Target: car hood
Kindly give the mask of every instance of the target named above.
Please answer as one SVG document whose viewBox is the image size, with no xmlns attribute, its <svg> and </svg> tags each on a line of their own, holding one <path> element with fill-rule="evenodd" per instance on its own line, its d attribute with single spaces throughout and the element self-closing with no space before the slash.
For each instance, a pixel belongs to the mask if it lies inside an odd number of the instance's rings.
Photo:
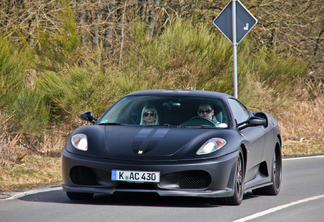
<svg viewBox="0 0 324 222">
<path fill-rule="evenodd" d="M 169 161 L 184 160 L 190 160 L 200 158 L 213 158 L 225 155 L 236 150 L 240 142 L 240 136 L 235 130 L 227 129 L 188 128 L 166 127 L 161 127 L 155 126 L 151 127 L 129 126 L 115 126 L 88 125 L 77 128 L 71 135 L 72 136 L 79 133 L 86 134 L 88 139 L 88 151 L 81 151 L 74 148 L 69 140 L 67 144 L 66 149 L 70 152 L 83 155 L 101 158 L 120 160 L 152 161 L 165 160 Z M 216 137 L 226 139 L 227 144 L 221 149 L 213 153 L 199 156 L 195 153 L 208 139 Z"/>
<path fill-rule="evenodd" d="M 175 128 L 144 127 L 120 127 L 116 126 L 112 127 L 108 126 L 105 129 L 105 140 L 106 148 L 109 153 L 109 158 L 134 160 L 145 159 L 152 160 L 169 159 L 197 158 L 196 151 L 209 139 L 216 136 L 220 130 L 210 129 Z"/>
</svg>

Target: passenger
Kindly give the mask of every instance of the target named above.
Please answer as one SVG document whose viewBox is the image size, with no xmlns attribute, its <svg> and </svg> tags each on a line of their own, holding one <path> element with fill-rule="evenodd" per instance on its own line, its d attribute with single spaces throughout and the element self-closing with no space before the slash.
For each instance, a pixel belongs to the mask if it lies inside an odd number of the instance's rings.
<svg viewBox="0 0 324 222">
<path fill-rule="evenodd" d="M 140 125 L 159 125 L 158 114 L 156 108 L 152 105 L 149 104 L 143 107 L 141 115 L 141 120 Z"/>
</svg>

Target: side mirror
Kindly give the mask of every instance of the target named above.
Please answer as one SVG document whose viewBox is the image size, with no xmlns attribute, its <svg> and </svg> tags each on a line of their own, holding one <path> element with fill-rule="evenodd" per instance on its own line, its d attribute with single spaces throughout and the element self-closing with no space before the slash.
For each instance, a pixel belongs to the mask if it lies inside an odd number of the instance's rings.
<svg viewBox="0 0 324 222">
<path fill-rule="evenodd" d="M 252 117 L 247 120 L 248 121 L 243 122 L 238 125 L 239 130 L 240 130 L 244 129 L 248 127 L 259 126 L 266 126 L 266 124 L 267 124 L 265 119 L 257 117 Z"/>
<path fill-rule="evenodd" d="M 87 121 L 93 124 L 95 123 L 96 120 L 97 122 L 97 118 L 94 117 L 92 112 L 88 111 L 86 112 L 80 113 L 78 116 L 78 118 L 84 121 Z"/>
</svg>

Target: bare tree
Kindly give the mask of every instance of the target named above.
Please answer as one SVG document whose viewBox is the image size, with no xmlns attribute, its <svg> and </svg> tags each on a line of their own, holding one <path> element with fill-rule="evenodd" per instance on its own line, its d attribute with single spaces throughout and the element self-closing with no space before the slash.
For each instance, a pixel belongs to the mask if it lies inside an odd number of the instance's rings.
<svg viewBox="0 0 324 222">
<path fill-rule="evenodd" d="M 217 0 L 213 1 L 205 0 L 176 0 L 172 1 L 164 0 L 62 0 L 58 1 L 36 0 L 1 0 L 0 5 L 0 32 L 19 43 L 27 42 L 33 47 L 39 46 L 39 33 L 45 33 L 54 37 L 63 21 L 58 15 L 58 11 L 62 10 L 62 5 L 68 3 L 73 11 L 78 30 L 82 39 L 82 46 L 89 49 L 93 47 L 103 46 L 102 59 L 121 63 L 125 49 L 131 43 L 130 38 L 132 23 L 135 18 L 141 18 L 138 20 L 145 22 L 147 29 L 147 38 L 156 38 L 172 20 L 180 18 L 191 21 L 198 27 L 202 23 L 208 25 L 217 32 L 216 28 L 212 25 L 212 21 L 227 4 L 229 0 Z M 258 41 L 257 48 L 264 44 L 271 49 L 288 56 L 293 55 L 300 56 L 315 70 L 320 70 L 324 62 L 324 9 L 323 0 L 289 0 L 285 1 L 269 0 L 258 0 L 250 1 L 240 0 L 259 21 L 251 33 L 252 39 Z"/>
</svg>

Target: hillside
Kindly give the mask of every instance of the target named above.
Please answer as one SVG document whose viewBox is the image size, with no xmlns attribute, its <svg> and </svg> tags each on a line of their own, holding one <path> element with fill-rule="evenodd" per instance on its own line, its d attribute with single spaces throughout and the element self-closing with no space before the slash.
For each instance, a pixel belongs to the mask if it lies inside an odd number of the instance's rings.
<svg viewBox="0 0 324 222">
<path fill-rule="evenodd" d="M 60 0 L 56 1 L 34 0 L 5 0 L 0 3 L 0 124 L 0 190 L 11 189 L 39 184 L 59 183 L 60 179 L 59 157 L 67 136 L 73 129 L 83 124 L 76 116 L 80 112 L 90 110 L 98 116 L 119 98 L 132 91 L 152 88 L 213 90 L 233 94 L 233 80 L 232 47 L 230 43 L 213 25 L 212 21 L 229 1 L 193 1 L 134 0 L 124 1 Z M 289 0 L 283 3 L 272 0 L 241 1 L 258 20 L 257 24 L 245 39 L 238 45 L 238 59 L 239 99 L 246 104 L 251 111 L 262 110 L 269 112 L 278 120 L 283 137 L 283 155 L 304 155 L 324 153 L 323 115 L 324 101 L 323 93 L 324 11 L 321 0 L 310 1 L 304 0 Z"/>
</svg>

